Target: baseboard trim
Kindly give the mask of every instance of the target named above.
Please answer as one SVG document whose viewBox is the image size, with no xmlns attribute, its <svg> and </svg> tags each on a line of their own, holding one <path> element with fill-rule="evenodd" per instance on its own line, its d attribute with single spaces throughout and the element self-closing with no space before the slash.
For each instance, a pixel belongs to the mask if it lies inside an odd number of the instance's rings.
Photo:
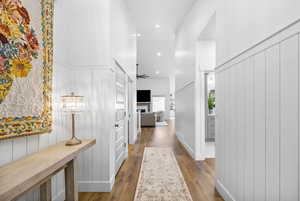
<svg viewBox="0 0 300 201">
<path fill-rule="evenodd" d="M 187 151 L 192 158 L 195 159 L 195 153 L 193 149 L 187 144 L 182 136 L 177 132 L 176 131 L 176 135 L 178 139 L 183 146 Z"/>
<path fill-rule="evenodd" d="M 65 199 L 65 191 L 61 191 L 58 195 L 54 197 L 53 201 L 64 201 Z"/>
<path fill-rule="evenodd" d="M 225 201 L 236 201 L 233 197 L 221 182 L 217 179 L 216 182 L 216 189 L 218 192 L 222 197 Z"/>
<path fill-rule="evenodd" d="M 79 192 L 111 192 L 114 184 L 115 182 L 115 178 L 114 176 L 109 180 L 111 181 L 80 181 L 78 182 Z"/>
</svg>

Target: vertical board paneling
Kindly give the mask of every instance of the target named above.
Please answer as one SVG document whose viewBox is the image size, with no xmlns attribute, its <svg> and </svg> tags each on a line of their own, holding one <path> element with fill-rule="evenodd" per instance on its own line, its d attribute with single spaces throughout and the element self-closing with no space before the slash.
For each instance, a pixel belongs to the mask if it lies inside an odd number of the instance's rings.
<svg viewBox="0 0 300 201">
<path fill-rule="evenodd" d="M 0 161 L 0 166 L 8 163 L 11 161 L 12 161 L 13 155 L 13 140 L 7 140 L 5 141 L 0 141 L 0 156 L 1 154 Z"/>
<path fill-rule="evenodd" d="M 222 133 L 221 131 L 222 129 L 221 120 L 225 118 L 223 118 L 221 110 L 223 109 L 221 104 L 223 100 L 220 100 L 225 97 L 221 95 L 223 94 L 224 89 L 220 88 L 222 87 L 222 73 L 216 73 L 216 114 L 217 112 L 216 119 L 216 138 L 215 142 L 216 146 L 216 158 L 219 160 L 216 160 L 216 174 L 221 181 L 222 177 L 220 174 L 220 170 L 222 167 L 220 163 L 221 156 L 220 153 L 219 149 L 221 145 L 220 146 L 221 140 L 220 142 Z"/>
<path fill-rule="evenodd" d="M 243 163 L 242 165 L 243 157 L 243 107 L 244 109 L 243 100 L 243 63 L 241 63 L 237 65 L 237 75 L 236 77 L 238 81 L 237 84 L 237 91 L 236 89 L 237 94 L 236 99 L 237 97 L 237 128 L 236 132 L 237 142 L 236 147 L 237 145 L 237 153 L 236 151 L 237 156 L 236 161 L 237 159 L 237 178 L 236 183 L 237 181 L 236 195 L 236 199 L 242 201 L 243 185 Z"/>
<path fill-rule="evenodd" d="M 222 175 L 221 183 L 222 182 L 224 182 L 224 167 L 223 160 L 224 162 L 223 149 L 224 145 L 223 144 L 224 135 L 226 135 L 227 134 L 223 132 L 223 133 L 219 135 L 219 141 L 218 154 L 220 158 L 219 162 L 220 166 L 219 170 L 218 170 L 220 175 Z M 224 92 L 225 90 L 225 86 L 224 84 L 219 86 L 222 88 L 221 96 L 222 98 L 220 102 L 220 114 L 222 118 L 221 117 L 220 125 L 220 129 L 224 130 L 224 122 L 226 118 L 225 119 L 224 108 L 224 102 L 226 98 L 226 96 Z M 224 73 L 220 75 L 221 82 L 224 83 L 224 81 L 226 74 Z"/>
<path fill-rule="evenodd" d="M 26 142 L 27 144 L 27 139 L 26 137 L 24 138 L 17 138 L 13 139 L 13 153 L 12 158 L 13 160 L 17 160 L 23 157 L 27 154 L 27 147 Z M 17 200 L 20 201 L 26 201 L 27 199 L 26 195 L 21 197 Z"/>
<path fill-rule="evenodd" d="M 279 194 L 280 190 L 279 185 L 280 181 L 279 177 L 280 169 L 280 162 L 279 158 L 280 154 L 280 95 L 280 87 L 279 50 L 279 45 L 277 45 L 266 51 L 266 201 L 279 201 Z"/>
<path fill-rule="evenodd" d="M 224 98 L 223 97 L 222 101 L 224 113 L 223 115 L 224 117 L 223 123 L 224 121 L 224 126 L 223 130 L 224 132 L 224 136 L 222 140 L 223 142 L 223 148 L 224 156 L 223 154 L 224 164 L 223 168 L 224 170 L 224 183 L 225 185 L 228 184 L 230 175 L 229 158 L 228 142 L 229 143 L 230 143 L 229 139 L 230 127 L 229 122 L 230 124 L 230 100 L 229 102 L 230 96 L 230 91 L 229 93 L 230 87 L 230 71 L 225 71 L 227 72 L 224 72 L 225 77 L 223 82 L 224 84 L 223 85 L 225 89 L 223 90 L 224 96 L 223 94 Z"/>
<path fill-rule="evenodd" d="M 298 35 L 284 41 L 280 44 L 281 76 L 281 120 L 281 132 L 280 175 L 280 200 L 285 201 L 293 201 L 298 200 L 298 189 L 299 179 L 298 175 L 299 155 L 299 134 L 298 130 L 299 116 L 298 108 L 299 104 L 299 80 L 298 47 L 299 44 Z"/>
<path fill-rule="evenodd" d="M 245 182 L 244 184 L 245 176 L 245 171 L 246 165 L 245 161 L 246 161 L 245 157 L 246 147 L 246 124 L 249 122 L 246 122 L 246 115 L 247 117 L 246 111 L 247 113 L 246 106 L 246 98 L 247 92 L 246 94 L 247 88 L 247 83 L 246 81 L 249 76 L 247 73 L 248 72 L 247 70 L 249 65 L 249 61 L 248 60 L 244 60 L 241 64 L 241 90 L 240 94 L 241 98 L 241 127 L 240 136 L 241 140 L 240 145 L 241 146 L 240 151 L 240 164 L 241 172 L 239 186 L 240 184 L 240 201 L 244 201 L 245 197 L 244 198 L 245 192 Z"/>
<path fill-rule="evenodd" d="M 244 200 L 247 201 L 253 201 L 254 199 L 254 168 L 253 170 L 254 164 L 254 127 L 254 84 L 253 86 L 254 80 L 254 72 L 253 59 L 252 57 L 247 60 L 247 61 L 244 68 L 246 73 L 245 80 L 245 122 L 246 120 L 245 129 L 245 157 L 244 155 L 245 163 L 245 168 L 244 187 L 245 185 Z"/>
<path fill-rule="evenodd" d="M 265 188 L 266 190 L 265 177 L 266 163 L 265 148 L 266 140 L 265 142 L 266 135 L 265 130 L 266 132 L 265 123 L 265 110 L 266 106 L 265 102 L 266 102 L 265 98 L 266 90 L 265 84 L 266 70 L 265 52 L 259 54 L 254 57 L 254 116 L 254 145 L 255 143 L 254 152 L 254 201 L 265 201 Z"/>
<path fill-rule="evenodd" d="M 233 86 L 233 97 L 235 97 L 235 109 L 232 111 L 235 118 L 235 123 L 233 124 L 232 139 L 237 143 L 234 145 L 232 144 L 233 151 L 232 149 L 233 160 L 232 163 L 233 167 L 232 167 L 234 174 L 232 174 L 233 179 L 232 184 L 232 194 L 236 200 L 238 196 L 237 188 L 238 189 L 237 184 L 238 186 L 238 173 L 237 175 L 238 169 L 238 145 L 239 141 L 238 136 L 238 124 L 239 116 L 238 118 L 239 110 L 239 100 L 238 91 L 239 78 L 238 65 L 231 69 L 236 77 L 235 78 L 235 83 Z"/>
<path fill-rule="evenodd" d="M 300 68 L 299 70 L 300 66 L 300 35 L 298 32 L 298 201 L 300 201 L 300 127 L 299 129 L 300 121 Z"/>
<path fill-rule="evenodd" d="M 13 139 L 13 154 L 12 158 L 13 160 L 17 160 L 23 157 L 27 154 L 27 147 L 26 142 L 27 144 L 27 139 L 26 137 L 24 138 L 17 138 Z"/>
<path fill-rule="evenodd" d="M 227 181 L 226 180 L 225 163 L 226 163 L 225 156 L 225 139 L 227 135 L 226 128 L 227 127 L 226 124 L 226 105 L 225 105 L 227 98 L 228 98 L 226 93 L 227 89 L 226 84 L 225 85 L 227 78 L 228 80 L 228 75 L 226 71 L 222 76 L 223 83 L 224 83 L 222 87 L 223 87 L 223 92 L 222 97 L 223 95 L 222 102 L 222 116 L 225 118 L 222 121 L 222 129 L 225 131 L 221 138 L 221 142 L 223 143 L 219 143 L 222 145 L 221 152 L 222 161 L 221 159 L 222 166 L 221 170 L 220 170 L 223 176 L 223 182 Z"/>
<path fill-rule="evenodd" d="M 232 146 L 232 144 L 234 141 L 234 135 L 235 115 L 235 111 L 236 107 L 235 102 L 235 95 L 234 91 L 235 81 L 233 78 L 234 74 L 234 70 L 233 69 L 229 69 L 231 70 L 228 70 L 230 75 L 230 86 L 229 84 L 230 90 L 230 95 L 229 99 L 230 103 L 230 110 L 232 115 L 230 115 L 229 120 L 230 133 L 229 134 L 229 141 L 228 146 L 230 156 L 229 159 L 230 168 L 229 166 L 230 172 L 230 177 L 229 179 L 230 189 L 233 193 L 233 188 L 235 180 L 234 179 L 234 175 L 236 174 L 235 169 L 236 168 L 232 168 L 232 166 L 236 160 L 234 153 L 235 153 L 234 146 Z"/>
<path fill-rule="evenodd" d="M 39 149 L 39 137 L 37 136 L 30 136 L 26 137 L 27 139 L 27 145 L 26 143 L 27 149 L 26 147 L 27 151 L 27 154 L 31 154 L 38 151 Z M 26 200 L 29 201 L 38 201 L 39 199 L 39 195 L 38 191 L 33 191 L 29 193 L 26 196 Z"/>
</svg>

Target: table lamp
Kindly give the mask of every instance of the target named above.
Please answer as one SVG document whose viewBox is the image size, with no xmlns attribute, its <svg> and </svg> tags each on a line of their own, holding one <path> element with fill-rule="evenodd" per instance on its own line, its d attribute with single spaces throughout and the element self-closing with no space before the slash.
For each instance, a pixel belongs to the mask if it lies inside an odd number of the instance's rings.
<svg viewBox="0 0 300 201">
<path fill-rule="evenodd" d="M 67 113 L 70 113 L 72 117 L 72 138 L 66 142 L 66 146 L 72 146 L 76 145 L 81 144 L 81 140 L 76 137 L 75 134 L 75 114 L 77 114 L 83 111 L 85 106 L 84 97 L 82 96 L 78 96 L 73 94 L 75 93 L 71 93 L 71 95 L 62 96 L 61 98 L 62 106 L 62 110 Z"/>
</svg>

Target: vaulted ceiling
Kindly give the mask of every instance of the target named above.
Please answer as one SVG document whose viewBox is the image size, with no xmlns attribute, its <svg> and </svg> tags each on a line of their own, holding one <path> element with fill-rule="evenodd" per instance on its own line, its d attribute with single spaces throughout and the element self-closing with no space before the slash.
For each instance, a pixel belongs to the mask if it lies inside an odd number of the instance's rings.
<svg viewBox="0 0 300 201">
<path fill-rule="evenodd" d="M 137 45 L 137 58 L 140 68 L 140 73 L 146 73 L 153 77 L 168 77 L 174 70 L 174 59 L 175 33 L 176 29 L 183 19 L 185 15 L 191 8 L 193 4 L 196 0 L 126 0 L 129 10 L 136 22 L 138 40 Z"/>
</svg>

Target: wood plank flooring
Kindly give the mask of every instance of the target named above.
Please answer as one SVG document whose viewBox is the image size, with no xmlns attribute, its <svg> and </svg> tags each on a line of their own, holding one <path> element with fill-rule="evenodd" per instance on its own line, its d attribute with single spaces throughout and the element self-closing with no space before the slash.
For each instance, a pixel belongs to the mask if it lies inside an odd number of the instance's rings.
<svg viewBox="0 0 300 201">
<path fill-rule="evenodd" d="M 142 133 L 139 137 L 136 144 L 129 146 L 129 157 L 124 163 L 117 176 L 115 185 L 111 193 L 80 193 L 79 197 L 79 201 L 133 201 L 138 180 L 144 149 L 146 147 L 172 147 L 184 177 L 192 196 L 193 201 L 224 201 L 215 190 L 215 183 L 214 178 L 215 174 L 214 167 L 215 163 L 214 159 L 209 159 L 203 162 L 195 162 L 179 142 L 176 137 L 173 123 L 172 121 L 168 127 L 150 128 L 143 128 Z"/>
</svg>

